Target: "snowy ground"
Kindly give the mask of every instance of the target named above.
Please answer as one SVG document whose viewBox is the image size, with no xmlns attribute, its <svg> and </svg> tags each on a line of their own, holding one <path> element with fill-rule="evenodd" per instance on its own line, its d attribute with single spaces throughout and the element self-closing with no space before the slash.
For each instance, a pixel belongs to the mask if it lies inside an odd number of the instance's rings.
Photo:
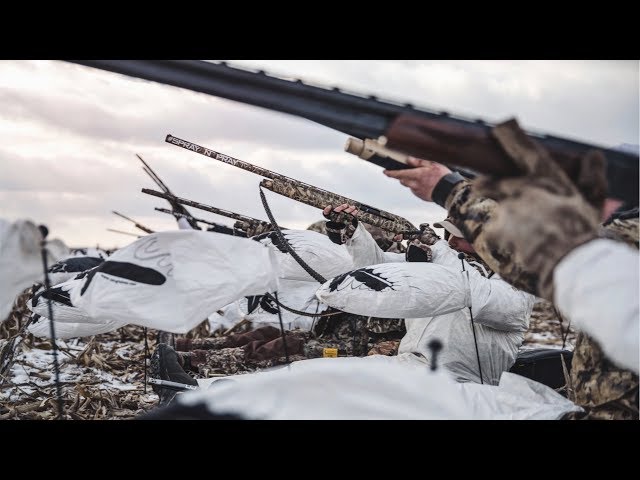
<svg viewBox="0 0 640 480">
<path fill-rule="evenodd" d="M 59 375 L 66 418 L 83 419 L 132 418 L 155 406 L 158 397 L 149 389 L 144 393 L 144 342 L 142 338 L 142 328 L 126 327 L 114 334 L 102 335 L 87 339 L 78 339 L 68 342 L 58 341 L 58 351 Z M 17 418 L 44 419 L 53 418 L 57 409 L 55 401 L 55 378 L 51 345 L 48 341 L 41 341 L 31 338 L 26 338 L 18 347 L 19 352 L 13 359 L 13 364 L 3 380 L 0 390 L 0 419 Z"/>
<path fill-rule="evenodd" d="M 142 327 L 126 326 L 114 332 L 93 337 L 58 342 L 58 359 L 60 367 L 60 381 L 66 419 L 129 419 L 134 418 L 155 407 L 159 399 L 148 385 L 145 394 L 144 377 L 145 334 Z M 49 340 L 37 339 L 30 335 L 18 335 L 27 318 L 25 309 L 17 309 L 0 327 L 0 419 L 54 419 L 57 411 L 55 380 L 51 344 Z M 526 335 L 523 349 L 538 348 L 562 348 L 564 336 L 567 332 L 566 322 L 561 325 L 550 305 L 537 304 L 532 315 L 530 329 Z M 149 351 L 153 353 L 157 340 L 157 332 L 149 329 L 147 337 Z M 193 338 L 210 335 L 205 324 L 188 335 Z M 576 334 L 571 330 L 566 337 L 565 348 L 572 349 Z"/>
</svg>

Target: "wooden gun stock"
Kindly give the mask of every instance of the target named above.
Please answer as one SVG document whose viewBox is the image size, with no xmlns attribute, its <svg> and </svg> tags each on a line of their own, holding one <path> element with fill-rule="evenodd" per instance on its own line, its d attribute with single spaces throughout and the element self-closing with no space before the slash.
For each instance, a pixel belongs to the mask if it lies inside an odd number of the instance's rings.
<svg viewBox="0 0 640 480">
<path fill-rule="evenodd" d="M 499 177 L 516 175 L 520 172 L 513 161 L 507 154 L 486 125 L 477 128 L 441 121 L 426 119 L 411 115 L 400 115 L 391 125 L 385 137 L 387 148 L 397 149 L 414 156 L 434 161 L 453 167 L 465 167 L 477 172 Z M 582 189 L 586 199 L 595 206 L 600 207 L 606 195 L 634 204 L 632 199 L 637 197 L 637 182 L 633 181 L 634 169 L 628 162 L 624 164 L 610 152 L 605 166 L 608 182 L 616 185 L 616 189 L 608 188 L 608 195 L 606 182 L 595 180 L 587 185 L 584 180 L 581 165 L 586 151 L 574 148 L 566 141 L 561 142 L 552 137 L 545 137 L 544 143 L 540 142 L 554 161 L 578 187 Z M 538 140 L 534 135 L 526 134 L 534 141 Z"/>
</svg>

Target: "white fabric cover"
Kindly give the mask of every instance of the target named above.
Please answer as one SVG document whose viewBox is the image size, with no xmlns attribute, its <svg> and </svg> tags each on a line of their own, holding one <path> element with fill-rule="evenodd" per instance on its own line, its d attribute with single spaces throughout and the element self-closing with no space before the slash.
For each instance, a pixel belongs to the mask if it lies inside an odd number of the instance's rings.
<svg viewBox="0 0 640 480">
<path fill-rule="evenodd" d="M 278 294 L 279 302 L 293 309 L 312 314 L 325 312 L 328 306 L 319 302 L 315 295 L 318 285 L 317 281 L 312 281 L 281 279 Z M 268 301 L 266 310 L 259 304 L 263 297 L 249 299 L 245 297 L 239 301 L 239 309 L 245 313 L 244 317 L 254 323 L 256 327 L 268 324 L 279 327 L 279 318 L 276 304 Z M 290 312 L 284 308 L 280 308 L 284 329 L 299 329 L 310 330 L 313 324 L 314 318 Z"/>
<path fill-rule="evenodd" d="M 592 336 L 599 343 L 607 357 L 620 366 L 638 373 L 640 360 L 639 345 L 639 254 L 637 250 L 623 243 L 605 239 L 598 239 L 587 243 L 575 249 L 559 262 L 554 272 L 554 289 L 555 302 L 561 312 L 572 321 L 574 326 Z"/>
<path fill-rule="evenodd" d="M 325 278 L 330 278 L 352 269 L 353 265 L 352 260 L 345 246 L 335 244 L 324 234 L 308 230 L 283 230 L 282 233 L 296 253 L 315 271 Z M 299 264 L 287 250 L 280 243 L 275 232 L 268 232 L 251 238 L 270 247 L 280 260 L 282 267 L 282 278 L 292 280 L 315 281 Z"/>
<path fill-rule="evenodd" d="M 177 218 L 177 222 L 179 229 L 180 230 L 195 230 L 189 223 L 187 219 L 184 217 L 179 217 Z"/>
<path fill-rule="evenodd" d="M 266 311 L 261 305 L 262 295 L 257 295 L 243 298 L 226 306 L 209 316 L 209 321 L 212 331 L 219 329 L 228 329 L 244 319 L 251 321 L 253 328 L 258 328 L 268 324 L 279 328 L 280 324 L 276 308 L 269 307 Z M 291 308 L 312 314 L 323 313 L 328 307 L 318 301 L 315 295 L 318 285 L 315 281 L 304 281 L 281 279 L 278 294 L 278 298 L 281 303 Z M 288 330 L 297 329 L 310 330 L 313 325 L 314 317 L 299 315 L 281 308 L 282 317 L 284 328 Z"/>
<path fill-rule="evenodd" d="M 106 261 L 84 278 L 82 287 L 72 291 L 71 299 L 73 304 L 86 311 L 96 324 L 125 319 L 130 323 L 175 333 L 186 333 L 214 312 L 242 296 L 259 294 L 277 289 L 280 267 L 272 250 L 252 240 L 215 233 L 191 230 L 161 232 L 148 235 L 117 251 Z"/>
<path fill-rule="evenodd" d="M 54 327 L 56 338 L 61 339 L 65 339 L 92 336 L 110 332 L 126 325 L 126 322 L 108 322 L 103 324 L 83 323 L 72 323 L 60 322 L 56 320 L 54 323 Z M 45 317 L 40 317 L 37 322 L 32 324 L 28 327 L 28 331 L 37 337 L 50 338 L 50 328 L 49 319 Z"/>
<path fill-rule="evenodd" d="M 73 256 L 57 262 L 49 268 L 48 273 L 50 285 L 56 285 L 67 281 L 78 275 L 80 273 L 95 267 L 102 263 L 106 257 L 90 256 Z"/>
<path fill-rule="evenodd" d="M 202 390 L 182 394 L 175 398 L 177 402 L 188 405 L 204 402 L 212 412 L 219 414 L 236 414 L 249 419 L 486 419 L 558 419 L 570 411 L 581 411 L 579 407 L 546 386 L 505 371 L 498 386 L 470 384 L 456 384 L 445 374 L 408 364 L 397 358 L 376 355 L 362 358 L 347 357 L 314 359 L 295 362 L 291 365 L 256 373 L 225 377 L 223 382 L 207 380 L 198 382 Z"/>
<path fill-rule="evenodd" d="M 181 394 L 175 400 L 181 403 L 194 404 L 203 401 L 216 413 L 234 413 L 250 419 L 457 419 L 470 418 L 463 400 L 454 383 L 444 374 L 430 372 L 424 369 L 410 368 L 385 360 L 390 357 L 375 356 L 360 358 L 355 357 L 323 358 L 295 362 L 288 366 L 257 373 L 226 377 L 233 381 L 215 382 L 210 389 Z"/>
<path fill-rule="evenodd" d="M 71 300 L 71 293 L 74 289 L 81 288 L 85 281 L 81 279 L 72 279 L 61 284 L 53 286 L 47 296 L 51 298 L 51 306 L 53 313 L 53 318 L 56 323 L 96 323 L 84 310 L 75 306 Z M 42 286 L 34 293 L 26 306 L 34 313 L 49 318 L 48 301 L 42 294 L 44 287 Z"/>
<path fill-rule="evenodd" d="M 62 259 L 63 260 L 68 258 L 89 256 L 87 257 L 96 257 L 105 259 L 110 255 L 105 250 L 98 248 L 94 248 L 90 247 L 88 248 L 80 248 L 72 249 L 69 255 Z"/>
<path fill-rule="evenodd" d="M 208 319 L 211 332 L 214 332 L 219 329 L 226 330 L 237 324 L 244 319 L 244 312 L 241 311 L 239 307 L 239 301 L 235 301 L 221 308 L 215 312 L 209 315 Z"/>
<path fill-rule="evenodd" d="M 44 277 L 41 250 L 42 235 L 35 224 L 28 220 L 18 220 L 13 223 L 0 219 L 0 321 L 4 320 L 10 312 L 16 296 L 36 282 L 42 282 Z M 47 241 L 48 261 L 49 266 L 68 255 L 69 251 L 65 244 L 57 239 Z"/>
<path fill-rule="evenodd" d="M 566 414 L 572 412 L 579 412 L 583 409 L 558 393 L 551 388 L 543 384 L 522 376 L 508 372 L 503 372 L 498 386 L 482 385 L 470 382 L 457 385 L 469 409 L 472 413 L 472 418 L 498 420 L 559 420 Z"/>
<path fill-rule="evenodd" d="M 457 252 L 449 247 L 446 241 L 441 240 L 432 245 L 433 263 L 389 263 L 367 267 L 357 275 L 362 281 L 348 275 L 339 283 L 343 288 L 329 292 L 330 280 L 317 291 L 318 298 L 331 306 L 367 316 L 404 318 L 407 331 L 400 344 L 399 354 L 426 367 L 432 362 L 429 344 L 434 339 L 441 340 L 444 348 L 439 354 L 437 363 L 447 369 L 458 382 L 481 382 L 477 357 L 479 355 L 483 382 L 497 386 L 501 374 L 513 365 L 527 329 L 535 297 L 512 287 L 495 275 L 487 279 L 465 260 L 465 274 Z M 350 249 L 363 261 L 373 258 L 386 258 L 368 232 L 363 228 L 358 235 L 353 235 Z M 364 282 L 380 287 L 386 282 L 399 290 L 395 291 L 389 287 L 376 291 L 367 287 Z M 471 301 L 478 348 L 477 356 L 469 309 Z M 396 262 L 405 258 L 394 254 L 387 257 Z M 367 252 L 379 251 L 374 257 Z M 374 276 L 382 273 L 377 281 Z"/>
<path fill-rule="evenodd" d="M 535 301 L 535 297 L 512 287 L 495 275 L 487 279 L 465 261 L 465 270 L 468 272 L 475 332 L 478 347 L 477 354 L 471 322 L 471 313 L 467 307 L 444 315 L 433 315 L 427 312 L 423 318 L 404 319 L 407 332 L 400 343 L 399 352 L 409 354 L 418 353 L 425 364 L 430 364 L 432 354 L 428 346 L 430 341 L 437 338 L 443 343 L 444 347 L 438 356 L 437 363 L 449 370 L 456 380 L 462 382 L 470 381 L 481 383 L 477 357 L 479 356 L 484 384 L 497 385 L 503 371 L 507 371 L 514 363 L 528 327 L 531 313 Z M 457 258 L 457 252 L 449 247 L 446 242 L 440 241 L 432 246 L 433 262 L 439 265 L 462 269 L 461 260 Z"/>
<path fill-rule="evenodd" d="M 319 287 L 316 294 L 320 301 L 333 307 L 353 314 L 386 318 L 410 318 L 428 315 L 440 315 L 459 310 L 467 306 L 468 290 L 466 276 L 461 273 L 459 269 L 448 268 L 432 263 L 387 263 L 360 268 L 334 278 Z"/>
<path fill-rule="evenodd" d="M 371 235 L 366 229 L 360 221 L 352 237 L 345 242 L 345 246 L 352 258 L 354 269 L 361 268 L 367 266 L 384 263 L 405 262 L 405 254 L 401 253 L 385 252 L 380 248 Z"/>
</svg>

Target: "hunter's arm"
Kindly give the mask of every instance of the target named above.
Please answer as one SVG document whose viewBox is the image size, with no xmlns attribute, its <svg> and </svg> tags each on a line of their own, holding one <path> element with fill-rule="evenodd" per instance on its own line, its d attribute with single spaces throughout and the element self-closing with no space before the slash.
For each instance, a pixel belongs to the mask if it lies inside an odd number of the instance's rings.
<svg viewBox="0 0 640 480">
<path fill-rule="evenodd" d="M 354 262 L 353 267 L 354 269 L 382 263 L 399 262 L 405 261 L 405 255 L 398 253 L 388 253 L 383 251 L 363 225 L 360 221 L 352 237 L 345 242 L 345 245 Z"/>
<path fill-rule="evenodd" d="M 601 346 L 606 356 L 619 366 L 630 369 L 637 374 L 639 370 L 639 326 L 638 291 L 639 287 L 638 252 L 632 248 L 619 242 L 607 239 L 597 239 L 576 248 L 560 261 L 554 271 L 554 300 L 560 311 L 574 322 L 576 327 L 592 336 Z"/>
</svg>

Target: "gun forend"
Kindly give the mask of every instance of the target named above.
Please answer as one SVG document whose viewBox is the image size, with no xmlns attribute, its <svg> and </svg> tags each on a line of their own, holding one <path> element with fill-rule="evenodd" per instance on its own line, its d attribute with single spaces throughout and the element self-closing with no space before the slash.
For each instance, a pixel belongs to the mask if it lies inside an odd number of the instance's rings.
<svg viewBox="0 0 640 480">
<path fill-rule="evenodd" d="M 260 182 L 260 186 L 280 195 L 290 198 L 294 200 L 322 210 L 328 205 L 336 206 L 345 203 L 349 203 L 357 207 L 359 211 L 357 217 L 357 219 L 370 225 L 378 227 L 386 231 L 398 234 L 412 234 L 420 231 L 407 220 L 397 215 L 390 216 L 386 211 L 384 216 L 379 214 L 360 210 L 358 202 L 354 202 L 332 192 L 324 191 L 320 192 L 308 189 L 293 182 L 282 180 L 274 180 L 264 179 Z"/>
<path fill-rule="evenodd" d="M 388 158 L 400 163 L 407 165 L 408 155 L 385 147 L 386 139 L 384 136 L 377 140 L 371 139 L 366 139 L 362 140 L 351 137 L 347 139 L 345 146 L 345 151 L 365 160 L 369 160 L 375 155 L 385 158 Z"/>
</svg>

